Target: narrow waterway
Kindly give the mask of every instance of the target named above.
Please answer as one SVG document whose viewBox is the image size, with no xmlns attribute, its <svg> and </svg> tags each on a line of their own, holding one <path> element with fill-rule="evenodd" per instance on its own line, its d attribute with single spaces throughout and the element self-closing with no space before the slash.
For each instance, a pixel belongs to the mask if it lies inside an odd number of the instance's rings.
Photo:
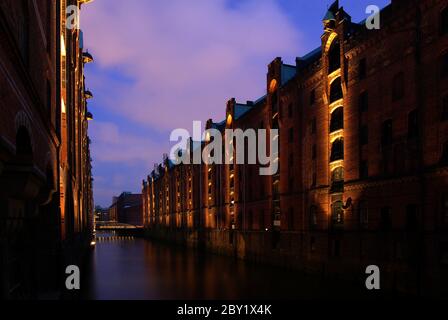
<svg viewBox="0 0 448 320">
<path fill-rule="evenodd" d="M 120 237 L 110 233 L 99 233 L 97 237 L 97 244 L 89 263 L 85 299 L 113 300 L 118 299 L 149 300 L 182 299 L 261 299 L 334 298 L 347 297 L 360 297 L 363 291 L 359 288 L 348 290 L 348 284 L 344 283 L 330 282 L 317 277 L 301 275 L 296 271 L 252 264 L 226 257 L 216 255 L 199 253 L 193 250 L 158 243 L 140 238 Z"/>
</svg>

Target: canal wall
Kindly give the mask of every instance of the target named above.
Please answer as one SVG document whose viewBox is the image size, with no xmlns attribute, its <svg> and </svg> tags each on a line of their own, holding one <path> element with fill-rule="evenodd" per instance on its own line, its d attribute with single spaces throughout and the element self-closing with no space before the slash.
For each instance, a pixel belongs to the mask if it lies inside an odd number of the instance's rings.
<svg viewBox="0 0 448 320">
<path fill-rule="evenodd" d="M 145 236 L 153 240 L 165 242 L 215 254 L 222 255 L 255 263 L 291 269 L 325 278 L 339 279 L 356 283 L 365 280 L 365 273 L 359 269 L 359 263 L 338 259 L 334 260 L 307 253 L 308 242 L 300 232 L 286 232 L 279 234 L 272 232 L 262 232 L 254 231 L 246 232 L 240 231 L 218 230 L 190 231 L 157 227 L 145 230 Z"/>
</svg>

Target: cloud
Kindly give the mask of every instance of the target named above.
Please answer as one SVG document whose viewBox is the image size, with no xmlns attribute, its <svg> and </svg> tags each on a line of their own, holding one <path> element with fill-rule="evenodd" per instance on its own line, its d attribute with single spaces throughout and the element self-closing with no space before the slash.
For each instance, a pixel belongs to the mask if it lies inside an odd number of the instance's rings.
<svg viewBox="0 0 448 320">
<path fill-rule="evenodd" d="M 205 120 L 213 115 L 219 120 L 224 117 L 224 109 L 227 99 L 234 97 L 247 100 L 255 99 L 262 95 L 265 85 L 266 65 L 276 56 L 298 51 L 299 35 L 275 1 L 267 0 L 245 0 L 235 7 L 228 6 L 228 1 L 220 0 L 170 0 L 166 1 L 118 0 L 98 0 L 84 9 L 82 20 L 87 47 L 93 52 L 100 71 L 119 67 L 123 74 L 133 79 L 133 84 L 110 92 L 110 110 L 135 122 L 151 126 L 160 130 L 190 126 L 192 120 Z M 102 76 L 93 74 L 87 82 L 96 83 L 95 78 Z"/>
<path fill-rule="evenodd" d="M 96 63 L 87 67 L 86 82 L 96 97 L 89 106 L 97 119 L 91 125 L 92 148 L 95 178 L 95 199 L 104 204 L 119 190 L 139 190 L 141 180 L 148 174 L 153 162 L 161 160 L 163 153 L 167 153 L 172 145 L 169 140 L 169 133 L 176 128 L 185 128 L 191 130 L 193 120 L 205 121 L 210 118 L 220 122 L 225 116 L 225 106 L 228 99 L 234 97 L 241 101 L 257 99 L 265 93 L 267 64 L 279 55 L 287 57 L 298 52 L 300 35 L 275 0 L 241 0 L 236 2 L 227 0 L 165 0 L 97 0 L 83 7 L 81 23 L 84 34 L 85 48 L 92 52 Z"/>
</svg>

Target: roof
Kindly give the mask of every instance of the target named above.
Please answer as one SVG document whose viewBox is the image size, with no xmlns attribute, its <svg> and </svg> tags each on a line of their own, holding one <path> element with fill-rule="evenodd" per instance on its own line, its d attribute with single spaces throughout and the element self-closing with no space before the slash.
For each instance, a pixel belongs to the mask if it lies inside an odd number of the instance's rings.
<svg viewBox="0 0 448 320">
<path fill-rule="evenodd" d="M 297 70 L 296 66 L 286 65 L 288 64 L 282 64 L 281 69 L 281 86 L 285 85 L 288 82 L 293 78 L 294 78 L 297 72 Z"/>
<path fill-rule="evenodd" d="M 242 117 L 249 111 L 250 111 L 253 106 L 252 105 L 242 104 L 237 103 L 236 105 L 235 103 L 235 116 L 236 120 L 240 119 Z"/>
<path fill-rule="evenodd" d="M 320 45 L 319 47 L 310 52 L 304 56 L 302 57 L 297 58 L 297 64 L 299 69 L 302 69 L 308 66 L 321 58 L 322 54 L 322 48 Z"/>
</svg>

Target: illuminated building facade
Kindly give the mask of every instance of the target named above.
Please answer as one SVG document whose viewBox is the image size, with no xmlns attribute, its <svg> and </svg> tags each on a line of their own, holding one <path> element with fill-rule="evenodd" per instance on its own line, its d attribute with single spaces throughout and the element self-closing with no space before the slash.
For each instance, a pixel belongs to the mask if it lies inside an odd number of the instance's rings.
<svg viewBox="0 0 448 320">
<path fill-rule="evenodd" d="M 92 57 L 83 51 L 82 32 L 77 29 L 69 30 L 65 28 L 66 6 L 73 5 L 79 8 L 86 0 L 49 1 L 5 0 L 0 2 L 0 115 L 0 294 L 0 298 L 13 299 L 42 298 L 57 298 L 61 293 L 61 288 L 66 265 L 80 263 L 79 259 L 90 243 L 92 227 L 93 210 L 91 170 L 87 119 L 91 117 L 87 110 L 86 94 L 83 71 L 84 63 L 92 61 Z"/>
<path fill-rule="evenodd" d="M 143 182 L 144 221 L 150 235 L 190 243 L 215 251 L 253 260 L 285 265 L 318 274 L 333 275 L 349 280 L 364 281 L 367 265 L 378 265 L 382 273 L 382 288 L 401 292 L 447 295 L 448 268 L 448 3 L 444 1 L 395 1 L 381 10 L 381 30 L 368 30 L 364 24 L 353 23 L 350 16 L 335 1 L 325 16 L 321 47 L 298 59 L 295 66 L 285 65 L 279 57 L 269 64 L 266 95 L 257 101 L 239 104 L 232 100 L 227 105 L 226 120 L 220 123 L 208 122 L 207 127 L 222 131 L 226 128 L 257 129 L 279 128 L 279 175 L 263 177 L 258 174 L 259 165 L 171 165 L 166 161 Z M 174 179 L 184 182 L 176 196 Z M 176 217 L 181 223 L 165 223 Z"/>
</svg>

